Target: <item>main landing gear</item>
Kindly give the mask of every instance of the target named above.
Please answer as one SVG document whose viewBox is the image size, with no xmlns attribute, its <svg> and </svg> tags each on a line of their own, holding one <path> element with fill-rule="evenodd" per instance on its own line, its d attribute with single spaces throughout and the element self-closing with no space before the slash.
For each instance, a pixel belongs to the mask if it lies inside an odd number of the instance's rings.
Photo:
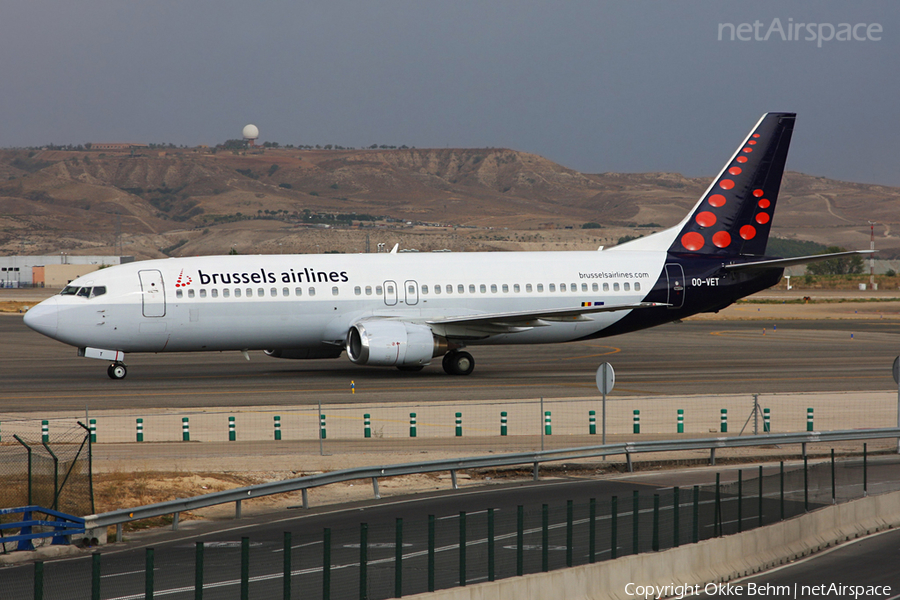
<svg viewBox="0 0 900 600">
<path fill-rule="evenodd" d="M 118 380 L 124 379 L 127 374 L 127 369 L 125 364 L 121 362 L 114 362 L 109 366 L 107 371 L 108 375 L 111 379 Z"/>
<path fill-rule="evenodd" d="M 444 355 L 442 362 L 443 369 L 447 374 L 454 375 L 468 375 L 473 372 L 475 364 L 474 358 L 467 352 L 453 350 Z"/>
</svg>

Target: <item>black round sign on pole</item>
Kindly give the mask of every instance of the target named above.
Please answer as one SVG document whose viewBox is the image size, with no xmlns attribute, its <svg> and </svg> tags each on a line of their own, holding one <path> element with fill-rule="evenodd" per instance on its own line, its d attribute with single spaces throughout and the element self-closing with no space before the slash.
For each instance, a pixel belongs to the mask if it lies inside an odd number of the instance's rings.
<svg viewBox="0 0 900 600">
<path fill-rule="evenodd" d="M 596 375 L 596 381 L 597 387 L 602 395 L 602 421 L 601 425 L 602 429 L 601 444 L 606 445 L 606 395 L 611 392 L 615 383 L 615 373 L 611 364 L 604 362 L 598 369 Z"/>
</svg>

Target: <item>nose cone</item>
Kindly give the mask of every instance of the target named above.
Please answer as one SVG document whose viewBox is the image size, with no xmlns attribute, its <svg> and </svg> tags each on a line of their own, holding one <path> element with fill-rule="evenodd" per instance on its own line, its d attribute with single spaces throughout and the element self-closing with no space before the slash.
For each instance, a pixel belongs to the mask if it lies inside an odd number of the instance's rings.
<svg viewBox="0 0 900 600">
<path fill-rule="evenodd" d="M 36 331 L 51 338 L 55 338 L 58 327 L 58 309 L 56 297 L 52 297 L 29 309 L 24 318 L 24 322 L 27 326 Z"/>
</svg>

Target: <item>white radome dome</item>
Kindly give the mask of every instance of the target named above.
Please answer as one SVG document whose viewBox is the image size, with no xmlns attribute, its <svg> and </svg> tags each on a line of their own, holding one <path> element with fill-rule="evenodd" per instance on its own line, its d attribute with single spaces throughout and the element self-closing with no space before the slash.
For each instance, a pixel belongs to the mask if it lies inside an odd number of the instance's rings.
<svg viewBox="0 0 900 600">
<path fill-rule="evenodd" d="M 259 129 L 255 125 L 251 124 L 247 124 L 242 131 L 242 137 L 246 139 L 257 139 L 259 136 Z"/>
</svg>

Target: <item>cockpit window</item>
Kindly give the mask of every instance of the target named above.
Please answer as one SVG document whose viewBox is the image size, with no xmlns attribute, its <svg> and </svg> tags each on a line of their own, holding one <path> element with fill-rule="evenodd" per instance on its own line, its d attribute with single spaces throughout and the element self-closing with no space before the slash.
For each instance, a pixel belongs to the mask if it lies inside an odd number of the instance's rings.
<svg viewBox="0 0 900 600">
<path fill-rule="evenodd" d="M 91 298 L 103 295 L 107 292 L 106 286 L 80 287 L 79 286 L 67 285 L 60 293 L 60 295 L 67 296 L 75 295 L 80 297 Z"/>
</svg>

